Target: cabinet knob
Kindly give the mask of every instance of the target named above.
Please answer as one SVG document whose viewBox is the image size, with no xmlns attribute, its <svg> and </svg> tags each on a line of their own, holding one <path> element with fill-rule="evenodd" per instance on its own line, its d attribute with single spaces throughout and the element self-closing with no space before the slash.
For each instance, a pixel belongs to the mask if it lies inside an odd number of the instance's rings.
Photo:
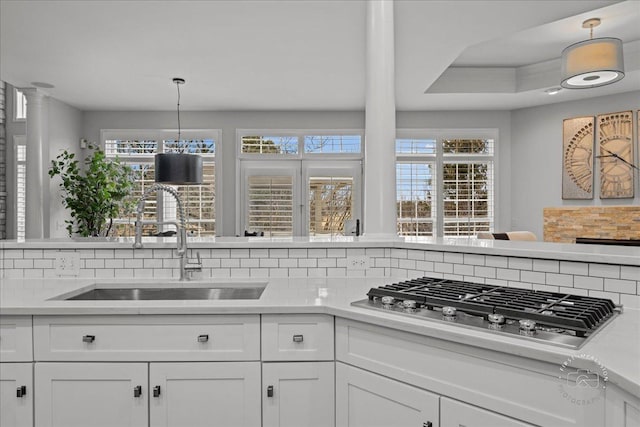
<svg viewBox="0 0 640 427">
<path fill-rule="evenodd" d="M 431 421 L 426 421 L 428 422 L 423 423 L 423 427 L 432 427 L 433 425 Z"/>
<path fill-rule="evenodd" d="M 274 387 L 271 385 L 270 384 L 267 388 L 267 397 L 273 397 L 274 393 Z"/>
<path fill-rule="evenodd" d="M 155 386 L 153 389 L 153 397 L 159 397 L 161 393 L 161 387 L 159 386 Z"/>
<path fill-rule="evenodd" d="M 197 337 L 197 342 L 201 343 L 205 343 L 208 342 L 209 338 L 209 335 L 207 334 L 202 334 Z"/>
<path fill-rule="evenodd" d="M 95 335 L 84 335 L 82 339 L 83 342 L 86 343 L 93 343 L 95 340 Z"/>
<path fill-rule="evenodd" d="M 135 387 L 134 388 L 134 397 L 138 398 L 139 397 L 142 395 L 142 386 L 138 385 Z"/>
<path fill-rule="evenodd" d="M 27 394 L 27 387 L 24 385 L 21 386 L 17 388 L 16 396 L 19 398 L 21 398 Z"/>
<path fill-rule="evenodd" d="M 299 335 L 293 335 L 293 342 L 298 343 L 303 342 L 303 335 L 301 334 Z"/>
</svg>

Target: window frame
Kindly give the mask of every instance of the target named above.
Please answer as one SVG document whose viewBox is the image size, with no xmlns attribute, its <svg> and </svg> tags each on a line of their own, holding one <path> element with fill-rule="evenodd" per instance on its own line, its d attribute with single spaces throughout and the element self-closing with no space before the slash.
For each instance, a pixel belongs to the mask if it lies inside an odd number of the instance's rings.
<svg viewBox="0 0 640 427">
<path fill-rule="evenodd" d="M 13 107 L 12 118 L 13 122 L 25 122 L 27 118 L 27 111 L 28 105 L 25 92 L 19 88 L 13 87 Z M 22 103 L 22 98 L 24 98 L 24 117 L 18 117 L 19 107 Z"/>
<path fill-rule="evenodd" d="M 220 146 L 222 143 L 222 129 L 181 129 L 181 139 L 213 139 L 214 143 L 214 152 L 213 156 L 204 154 L 203 156 L 214 158 L 214 181 L 215 195 L 214 218 L 216 231 L 214 236 L 218 236 L 221 232 L 223 211 L 222 206 L 223 200 L 221 188 L 223 173 L 223 162 L 218 160 L 222 151 Z M 101 148 L 106 151 L 106 140 L 138 140 L 142 139 L 159 141 L 176 139 L 178 133 L 178 129 L 101 129 L 100 134 Z M 125 156 L 117 155 L 121 162 L 135 164 L 146 163 L 153 164 L 155 153 L 151 154 L 144 154 Z M 161 222 L 166 212 L 165 204 L 163 202 L 165 194 L 161 193 L 157 202 L 157 208 L 156 216 Z M 163 143 L 158 148 L 157 153 L 165 152 Z"/>
<path fill-rule="evenodd" d="M 235 227 L 237 236 L 242 236 L 247 226 L 248 210 L 247 178 L 249 174 L 255 175 L 251 170 L 261 170 L 274 175 L 284 175 L 281 171 L 294 170 L 294 201 L 293 236 L 308 236 L 309 221 L 307 217 L 309 213 L 307 190 L 308 170 L 357 171 L 358 175 L 354 175 L 354 185 L 355 189 L 353 199 L 354 206 L 353 211 L 354 217 L 362 219 L 363 205 L 363 171 L 365 143 L 364 130 L 360 129 L 236 129 L 236 201 L 236 209 L 238 213 Z M 298 137 L 298 154 L 280 154 L 242 153 L 242 137 L 256 135 Z M 359 153 L 304 153 L 304 136 L 339 136 L 347 135 L 360 136 L 361 145 Z M 354 216 L 359 213 L 359 217 Z"/>
<path fill-rule="evenodd" d="M 395 163 L 417 163 L 423 159 L 434 162 L 435 168 L 435 187 L 436 191 L 434 224 L 432 237 L 467 238 L 472 236 L 444 236 L 444 224 L 445 220 L 443 187 L 444 181 L 444 163 L 473 163 L 485 161 L 491 163 L 492 187 L 492 203 L 489 208 L 490 212 L 490 227 L 492 231 L 499 222 L 498 213 L 499 197 L 498 190 L 499 132 L 497 128 L 442 129 L 423 129 L 396 129 L 396 139 L 434 139 L 436 143 L 435 154 L 426 154 L 406 153 L 396 154 Z M 443 141 L 451 139 L 493 139 L 493 153 L 487 154 L 448 154 L 443 151 Z"/>
</svg>

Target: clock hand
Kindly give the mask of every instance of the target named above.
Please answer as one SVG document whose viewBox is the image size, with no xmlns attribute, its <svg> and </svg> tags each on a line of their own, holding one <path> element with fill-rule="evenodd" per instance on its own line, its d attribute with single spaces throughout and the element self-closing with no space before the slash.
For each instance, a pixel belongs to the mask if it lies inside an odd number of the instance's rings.
<svg viewBox="0 0 640 427">
<path fill-rule="evenodd" d="M 601 150 L 606 152 L 610 154 L 609 155 L 603 156 L 604 155 L 596 156 L 596 158 L 611 157 L 613 157 L 620 160 L 626 164 L 637 170 L 639 170 L 639 168 L 635 165 L 629 162 L 615 153 L 610 151 L 605 148 L 601 147 Z"/>
</svg>

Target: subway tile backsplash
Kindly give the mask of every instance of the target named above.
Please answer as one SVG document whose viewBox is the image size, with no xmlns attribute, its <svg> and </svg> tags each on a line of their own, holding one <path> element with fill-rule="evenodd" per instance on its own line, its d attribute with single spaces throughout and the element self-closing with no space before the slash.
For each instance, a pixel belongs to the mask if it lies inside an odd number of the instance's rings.
<svg viewBox="0 0 640 427">
<path fill-rule="evenodd" d="M 489 284 L 611 298 L 614 302 L 640 308 L 640 267 L 569 261 L 565 261 L 412 249 L 374 247 L 376 248 L 315 248 L 199 249 L 203 267 L 202 277 L 225 278 L 339 277 L 410 278 L 425 276 L 470 281 Z M 55 268 L 55 258 L 62 252 L 77 252 L 81 258 L 78 277 L 106 279 L 114 278 L 177 278 L 179 263 L 172 248 L 134 250 L 129 248 L 115 249 L 40 250 L 36 249 L 4 249 L 0 261 L 3 278 L 41 278 L 58 277 Z M 363 255 L 369 256 L 369 267 L 364 270 L 350 270 L 346 258 Z"/>
</svg>

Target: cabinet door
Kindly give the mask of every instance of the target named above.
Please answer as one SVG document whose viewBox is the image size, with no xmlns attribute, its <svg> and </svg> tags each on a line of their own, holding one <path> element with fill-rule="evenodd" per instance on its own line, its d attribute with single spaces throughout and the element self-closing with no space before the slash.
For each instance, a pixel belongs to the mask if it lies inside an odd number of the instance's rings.
<svg viewBox="0 0 640 427">
<path fill-rule="evenodd" d="M 518 421 L 511 418 L 454 400 L 442 397 L 440 409 L 441 423 L 441 427 L 534 427 L 530 424 Z"/>
<path fill-rule="evenodd" d="M 0 426 L 5 427 L 31 427 L 33 424 L 33 402 L 32 371 L 33 367 L 32 363 L 0 363 Z"/>
<path fill-rule="evenodd" d="M 334 362 L 299 362 L 297 363 L 263 363 L 262 367 L 263 371 L 263 427 L 329 427 L 335 425 L 334 386 Z"/>
<path fill-rule="evenodd" d="M 439 400 L 438 396 L 418 388 L 347 365 L 336 362 L 336 425 L 342 427 L 390 427 L 439 426 Z"/>
<path fill-rule="evenodd" d="M 202 426 L 212 427 L 216 426 L 227 427 L 252 427 L 259 426 L 261 422 L 260 380 L 260 362 L 194 362 L 190 363 L 150 363 L 150 426 L 155 427 L 197 427 Z"/>
<path fill-rule="evenodd" d="M 148 382 L 147 364 L 141 363 L 35 363 L 35 422 L 37 427 L 115 427 L 119 426 L 138 427 L 146 427 L 148 423 L 148 403 L 146 386 Z M 135 392 L 139 385 L 141 394 Z"/>
</svg>

